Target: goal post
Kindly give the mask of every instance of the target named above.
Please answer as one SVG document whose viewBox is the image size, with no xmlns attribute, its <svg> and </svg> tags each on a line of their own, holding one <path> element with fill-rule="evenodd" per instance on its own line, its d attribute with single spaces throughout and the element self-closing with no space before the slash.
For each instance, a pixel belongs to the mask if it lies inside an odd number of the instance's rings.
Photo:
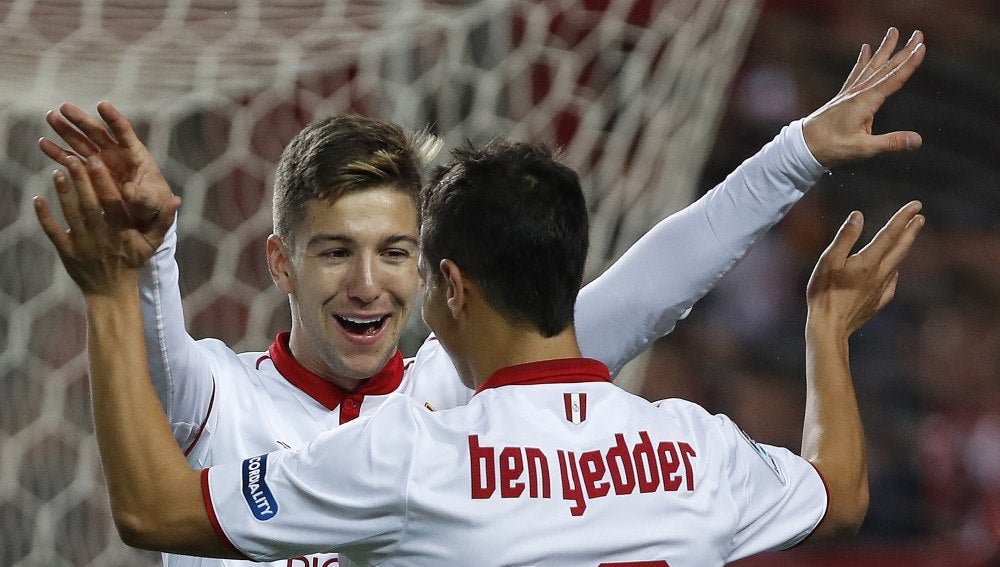
<svg viewBox="0 0 1000 567">
<path fill-rule="evenodd" d="M 329 114 L 360 113 L 417 129 L 426 127 L 443 138 L 446 149 L 499 135 L 549 144 L 562 150 L 565 162 L 581 173 L 592 221 L 587 279 L 597 275 L 653 224 L 692 201 L 723 110 L 730 82 L 742 58 L 760 8 L 758 0 L 280 0 L 19 0 L 0 4 L 0 321 L 0 529 L 5 534 L 0 565 L 68 565 L 157 564 L 157 556 L 123 548 L 110 521 L 89 411 L 82 301 L 34 219 L 31 196 L 53 196 L 50 164 L 35 147 L 39 136 L 53 136 L 43 119 L 44 112 L 67 100 L 94 112 L 98 100 L 109 99 L 131 119 L 184 202 L 180 212 L 178 256 L 188 325 L 194 337 L 217 336 L 238 350 L 264 349 L 288 323 L 286 299 L 274 290 L 264 261 L 264 240 L 271 229 L 269 192 L 274 166 L 285 143 L 309 121 Z M 414 323 L 403 349 L 413 348 L 423 331 Z"/>
</svg>

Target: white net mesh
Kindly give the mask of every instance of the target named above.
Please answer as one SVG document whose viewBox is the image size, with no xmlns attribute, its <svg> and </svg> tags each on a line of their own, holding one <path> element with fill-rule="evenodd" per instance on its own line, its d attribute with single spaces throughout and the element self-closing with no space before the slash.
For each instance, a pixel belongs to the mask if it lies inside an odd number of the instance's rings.
<svg viewBox="0 0 1000 567">
<path fill-rule="evenodd" d="M 262 349 L 287 322 L 287 302 L 273 289 L 263 258 L 263 242 L 270 229 L 268 190 L 273 166 L 284 144 L 307 122 L 325 114 L 357 112 L 417 128 L 428 125 L 451 146 L 496 135 L 546 142 L 564 149 L 567 162 L 581 172 L 593 215 L 591 272 L 599 271 L 656 221 L 690 201 L 730 82 L 757 14 L 757 2 L 747 0 L 427 1 L 244 1 L 26 0 L 0 3 L 0 204 L 0 393 L 0 565 L 99 565 L 156 563 L 156 556 L 123 549 L 111 525 L 89 418 L 83 316 L 79 297 L 33 218 L 30 196 L 50 193 L 49 170 L 34 141 L 48 134 L 41 114 L 66 100 L 92 111 L 98 99 L 110 99 L 131 118 L 185 202 L 181 213 L 179 259 L 189 327 L 195 336 L 216 336 L 239 349 Z"/>
</svg>

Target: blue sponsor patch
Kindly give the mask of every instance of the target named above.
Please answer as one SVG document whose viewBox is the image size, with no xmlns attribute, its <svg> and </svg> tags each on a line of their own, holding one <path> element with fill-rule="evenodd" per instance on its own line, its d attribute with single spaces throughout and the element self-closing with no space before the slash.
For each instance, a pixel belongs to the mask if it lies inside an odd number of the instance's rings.
<svg viewBox="0 0 1000 567">
<path fill-rule="evenodd" d="M 244 460 L 242 467 L 242 491 L 245 499 L 253 515 L 260 521 L 265 521 L 274 517 L 278 511 L 278 506 L 266 482 L 265 476 L 268 454 L 258 456 Z"/>
</svg>

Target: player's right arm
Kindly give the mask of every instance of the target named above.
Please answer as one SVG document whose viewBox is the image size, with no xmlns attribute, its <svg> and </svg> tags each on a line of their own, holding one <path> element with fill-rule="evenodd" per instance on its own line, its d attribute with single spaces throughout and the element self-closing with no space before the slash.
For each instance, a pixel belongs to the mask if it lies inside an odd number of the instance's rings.
<svg viewBox="0 0 1000 567">
<path fill-rule="evenodd" d="M 862 233 L 863 219 L 859 212 L 852 213 L 818 261 L 807 287 L 808 315 L 806 325 L 806 406 L 802 443 L 802 456 L 813 464 L 825 481 L 829 496 L 829 504 L 823 520 L 810 537 L 820 539 L 853 534 L 860 526 L 868 507 L 868 488 L 863 429 L 854 390 L 849 362 L 848 338 L 888 303 L 894 295 L 899 267 L 924 223 L 920 202 L 914 201 L 901 208 L 865 247 L 855 254 L 849 254 Z"/>
<path fill-rule="evenodd" d="M 179 270 L 175 258 L 177 239 L 176 222 L 173 214 L 166 215 L 161 209 L 174 195 L 151 154 L 137 136 L 128 120 L 111 103 L 103 102 L 97 106 L 102 121 L 70 103 L 46 114 L 47 122 L 69 147 L 64 148 L 43 137 L 38 146 L 50 158 L 65 167 L 71 155 L 84 159 L 97 155 L 120 193 L 120 201 L 104 203 L 112 222 L 119 226 L 135 227 L 142 230 L 148 246 L 157 249 L 151 260 L 139 271 L 139 289 L 150 372 L 159 398 L 168 417 L 176 440 L 183 449 L 190 447 L 206 417 L 214 391 L 214 383 L 208 366 L 202 359 L 203 354 L 186 330 L 179 286 Z"/>
<path fill-rule="evenodd" d="M 136 279 L 138 268 L 148 260 L 154 249 L 144 242 L 149 237 L 135 228 L 112 227 L 114 188 L 107 192 L 109 184 L 98 184 L 103 199 L 99 203 L 87 169 L 79 158 L 72 156 L 66 160 L 69 175 L 59 171 L 53 176 L 59 203 L 69 229 L 62 228 L 44 199 L 36 197 L 34 203 L 39 223 L 54 246 L 64 267 L 82 292 L 86 304 L 88 349 L 92 405 L 96 434 L 115 524 L 126 543 L 160 547 L 180 553 L 202 552 L 224 557 L 241 557 L 216 537 L 202 501 L 198 472 L 191 469 L 173 439 L 147 373 L 144 343 L 132 340 L 142 326 Z M 172 216 L 180 201 L 175 197 L 162 204 L 164 213 Z M 98 178 L 107 173 L 99 164 L 91 163 Z"/>
</svg>

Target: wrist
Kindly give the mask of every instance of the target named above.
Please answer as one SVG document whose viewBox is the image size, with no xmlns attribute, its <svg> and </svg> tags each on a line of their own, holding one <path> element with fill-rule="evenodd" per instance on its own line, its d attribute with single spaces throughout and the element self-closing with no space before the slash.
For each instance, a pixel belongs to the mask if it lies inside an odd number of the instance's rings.
<svg viewBox="0 0 1000 567">
<path fill-rule="evenodd" d="M 811 312 L 807 315 L 805 331 L 807 341 L 814 341 L 826 344 L 846 344 L 851 334 L 851 332 L 843 322 L 832 316 Z"/>
<path fill-rule="evenodd" d="M 138 278 L 137 273 L 130 273 L 128 277 L 124 277 L 117 281 L 108 283 L 97 287 L 92 287 L 83 291 L 84 300 L 90 306 L 102 306 L 107 303 L 116 304 L 133 299 L 138 297 Z"/>
</svg>

